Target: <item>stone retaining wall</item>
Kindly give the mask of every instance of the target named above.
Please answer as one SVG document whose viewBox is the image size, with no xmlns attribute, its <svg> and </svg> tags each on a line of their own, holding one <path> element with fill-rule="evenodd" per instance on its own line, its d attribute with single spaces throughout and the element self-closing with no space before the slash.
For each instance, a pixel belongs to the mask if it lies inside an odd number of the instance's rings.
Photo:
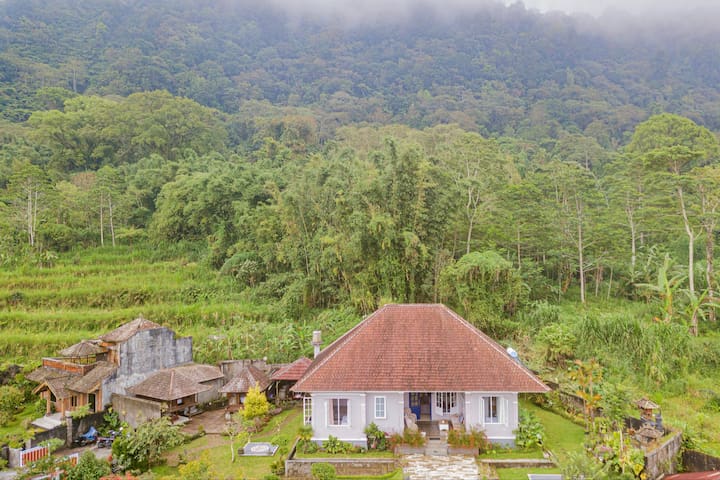
<svg viewBox="0 0 720 480">
<path fill-rule="evenodd" d="M 678 467 L 679 454 L 682 446 L 682 432 L 676 432 L 666 441 L 659 447 L 645 454 L 645 472 L 649 480 L 655 480 L 667 474 L 677 473 Z"/>
<path fill-rule="evenodd" d="M 377 476 L 386 474 L 395 471 L 398 467 L 396 460 L 391 458 L 385 459 L 371 458 L 363 459 L 359 458 L 355 459 L 322 458 L 309 458 L 307 459 L 294 459 L 286 461 L 286 469 L 285 478 L 294 480 L 307 479 L 312 479 L 311 469 L 313 464 L 318 463 L 327 463 L 334 466 L 338 475 L 369 476 Z"/>
<path fill-rule="evenodd" d="M 685 471 L 692 472 L 698 472 L 714 470 L 720 470 L 720 458 L 712 456 L 693 450 L 687 450 L 683 452 L 682 459 Z"/>
</svg>

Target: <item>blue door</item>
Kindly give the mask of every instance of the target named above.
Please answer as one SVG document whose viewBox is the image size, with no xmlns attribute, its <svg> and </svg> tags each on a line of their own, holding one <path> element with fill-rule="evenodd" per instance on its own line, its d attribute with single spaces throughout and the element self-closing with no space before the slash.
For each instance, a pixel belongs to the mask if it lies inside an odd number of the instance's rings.
<svg viewBox="0 0 720 480">
<path fill-rule="evenodd" d="M 420 393 L 415 392 L 411 392 L 409 395 L 409 407 L 412 412 L 416 415 L 417 419 L 420 419 L 421 413 L 421 397 Z"/>
</svg>

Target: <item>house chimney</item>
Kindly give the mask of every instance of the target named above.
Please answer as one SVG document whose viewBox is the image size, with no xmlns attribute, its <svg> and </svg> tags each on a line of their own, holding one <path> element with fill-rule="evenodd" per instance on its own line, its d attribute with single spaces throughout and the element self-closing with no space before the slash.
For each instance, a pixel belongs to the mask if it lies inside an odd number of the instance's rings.
<svg viewBox="0 0 720 480">
<path fill-rule="evenodd" d="M 312 342 L 312 344 L 314 348 L 314 357 L 318 356 L 321 350 L 321 342 L 322 344 L 321 335 L 321 331 L 317 330 L 318 331 L 313 331 Z"/>
</svg>

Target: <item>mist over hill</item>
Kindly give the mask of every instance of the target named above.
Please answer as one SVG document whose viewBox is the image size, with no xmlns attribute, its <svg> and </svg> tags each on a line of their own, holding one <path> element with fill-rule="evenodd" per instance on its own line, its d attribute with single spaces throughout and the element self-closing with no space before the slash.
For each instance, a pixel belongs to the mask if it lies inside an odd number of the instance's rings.
<svg viewBox="0 0 720 480">
<path fill-rule="evenodd" d="M 666 111 L 682 114 L 712 129 L 720 129 L 720 45 L 718 32 L 706 22 L 696 22 L 690 9 L 685 17 L 641 17 L 612 10 L 599 17 L 540 12 L 518 4 L 481 3 L 453 0 L 446 2 L 368 2 L 351 9 L 352 2 L 306 2 L 239 0 L 201 2 L 197 0 L 167 1 L 9 1 L 0 4 L 0 101 L 4 118 L 23 122 L 31 111 L 47 106 L 47 95 L 36 95 L 51 86 L 82 94 L 126 96 L 134 92 L 162 89 L 232 114 L 257 112 L 269 108 L 304 108 L 320 119 L 326 137 L 339 126 L 357 122 L 402 123 L 417 127 L 453 122 L 485 134 L 556 138 L 563 132 L 585 132 L 606 145 L 621 143 L 629 128 L 653 112 Z"/>
</svg>

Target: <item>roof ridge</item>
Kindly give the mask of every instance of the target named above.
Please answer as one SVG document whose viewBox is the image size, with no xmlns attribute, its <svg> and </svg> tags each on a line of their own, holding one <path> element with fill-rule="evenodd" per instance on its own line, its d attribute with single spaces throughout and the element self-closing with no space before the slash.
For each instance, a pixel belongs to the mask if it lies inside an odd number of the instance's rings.
<svg viewBox="0 0 720 480">
<path fill-rule="evenodd" d="M 514 366 L 530 376 L 530 377 L 534 382 L 547 389 L 548 387 L 534 374 L 525 366 L 519 362 L 514 360 L 507 352 L 507 351 L 500 346 L 499 343 L 493 340 L 481 330 L 462 317 L 445 305 L 441 306 L 459 321 L 469 330 L 480 338 L 484 342 L 498 352 L 505 356 Z"/>
<path fill-rule="evenodd" d="M 385 304 L 379 309 L 375 311 L 366 317 L 344 334 L 327 346 L 319 355 L 322 355 L 325 351 L 328 355 L 324 355 L 316 365 L 314 361 L 298 383 L 301 383 L 303 379 L 312 375 L 336 354 L 341 349 L 340 347 L 345 344 L 353 338 L 375 317 L 382 311 L 389 307 L 396 304 Z"/>
</svg>

